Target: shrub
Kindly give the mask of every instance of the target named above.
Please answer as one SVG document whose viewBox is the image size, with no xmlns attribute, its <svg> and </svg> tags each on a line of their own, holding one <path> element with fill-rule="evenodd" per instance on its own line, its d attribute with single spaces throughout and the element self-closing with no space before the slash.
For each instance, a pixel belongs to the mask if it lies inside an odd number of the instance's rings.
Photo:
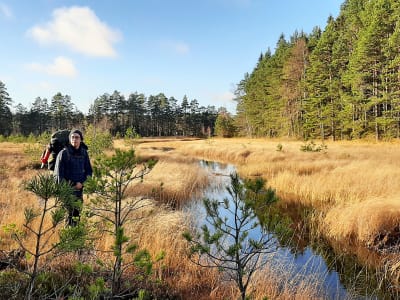
<svg viewBox="0 0 400 300">
<path fill-rule="evenodd" d="M 24 144 L 23 150 L 29 159 L 30 166 L 34 167 L 39 166 L 40 166 L 40 160 L 43 149 L 41 145 L 37 144 L 30 143 L 25 145 Z"/>
<path fill-rule="evenodd" d="M 232 137 L 236 135 L 237 129 L 234 124 L 234 119 L 231 117 L 229 113 L 225 112 L 221 112 L 218 116 L 215 123 L 215 131 L 216 135 L 223 137 Z"/>
<path fill-rule="evenodd" d="M 27 287 L 29 280 L 29 276 L 14 269 L 7 269 L 0 272 L 0 287 L 1 295 L 2 299 L 23 299 L 25 291 Z"/>
<path fill-rule="evenodd" d="M 319 145 L 315 144 L 314 141 L 311 141 L 303 145 L 301 145 L 300 150 L 304 152 L 317 152 L 326 151 L 328 146 L 323 143 Z"/>
<path fill-rule="evenodd" d="M 106 149 L 111 149 L 113 145 L 113 140 L 111 135 L 109 132 L 96 130 L 93 126 L 90 125 L 86 130 L 85 132 L 84 141 L 88 147 L 89 148 L 89 152 L 92 157 L 93 158 L 101 156 Z"/>
</svg>

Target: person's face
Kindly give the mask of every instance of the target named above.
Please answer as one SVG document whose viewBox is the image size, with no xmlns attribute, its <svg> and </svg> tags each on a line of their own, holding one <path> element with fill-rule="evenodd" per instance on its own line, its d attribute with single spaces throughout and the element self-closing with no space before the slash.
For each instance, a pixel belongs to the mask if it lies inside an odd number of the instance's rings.
<svg viewBox="0 0 400 300">
<path fill-rule="evenodd" d="M 72 134 L 70 138 L 70 142 L 73 147 L 77 149 L 79 148 L 81 141 L 80 135 L 75 133 L 73 134 Z"/>
</svg>

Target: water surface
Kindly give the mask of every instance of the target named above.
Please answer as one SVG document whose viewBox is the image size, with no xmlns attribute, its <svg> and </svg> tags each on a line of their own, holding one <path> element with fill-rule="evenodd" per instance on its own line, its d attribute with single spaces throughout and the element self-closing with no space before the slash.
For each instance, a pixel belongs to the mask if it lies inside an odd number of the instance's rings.
<svg viewBox="0 0 400 300">
<path fill-rule="evenodd" d="M 303 237 L 297 237 L 288 247 L 280 247 L 278 251 L 268 257 L 269 261 L 276 262 L 280 267 L 285 264 L 285 277 L 289 276 L 291 281 L 295 283 L 299 282 L 312 280 L 314 286 L 317 285 L 318 290 L 321 291 L 321 297 L 328 299 L 395 299 L 397 295 L 392 290 L 388 289 L 388 283 L 381 279 L 380 273 L 375 270 L 369 270 L 358 263 L 355 256 L 343 253 L 335 253 L 334 249 L 324 241 L 312 241 L 307 236 L 307 230 L 304 230 Z M 203 198 L 216 199 L 230 199 L 230 195 L 225 188 L 230 185 L 230 174 L 236 170 L 233 165 L 222 164 L 213 162 L 201 161 L 200 165 L 208 171 L 211 183 L 201 196 L 191 200 L 184 209 L 189 210 L 192 215 L 196 216 L 195 221 L 199 227 L 203 224 L 206 216 L 202 201 Z M 261 233 L 260 227 L 250 234 L 254 234 Z M 293 216 L 294 207 L 287 208 Z M 282 210 L 282 217 L 287 213 L 284 207 Z M 297 214 L 299 219 L 303 215 L 300 210 Z M 304 224 L 304 220 L 300 220 L 300 224 Z"/>
</svg>

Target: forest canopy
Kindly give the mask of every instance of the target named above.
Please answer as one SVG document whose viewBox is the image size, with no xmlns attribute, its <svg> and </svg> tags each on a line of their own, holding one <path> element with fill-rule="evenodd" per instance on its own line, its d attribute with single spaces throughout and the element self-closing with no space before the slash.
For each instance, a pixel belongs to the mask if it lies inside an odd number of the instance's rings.
<svg viewBox="0 0 400 300">
<path fill-rule="evenodd" d="M 347 0 L 342 5 L 338 18 L 329 17 L 326 26 L 323 30 L 317 27 L 309 34 L 302 32 L 295 32 L 287 41 L 283 35 L 279 38 L 274 54 L 269 49 L 261 54 L 254 70 L 239 83 L 236 93 L 238 102 L 237 109 L 237 122 L 243 135 L 262 137 L 284 136 L 308 139 L 317 138 L 346 139 L 363 138 L 371 136 L 377 139 L 390 138 L 399 138 L 400 131 L 400 0 Z"/>
<path fill-rule="evenodd" d="M 214 131 L 214 126 L 218 113 L 214 106 L 202 107 L 196 99 L 189 101 L 187 97 L 183 97 L 181 104 L 173 97 L 167 98 L 163 93 L 153 96 L 146 97 L 144 94 L 132 93 L 127 98 L 116 90 L 111 94 L 106 93 L 96 98 L 90 107 L 89 112 L 86 116 L 77 109 L 70 96 L 59 93 L 53 96 L 50 102 L 45 98 L 37 97 L 29 109 L 20 104 L 16 105 L 16 111 L 13 115 L 9 107 L 11 100 L 4 85 L 0 80 L 0 109 L 1 124 L 0 135 L 20 134 L 26 136 L 31 134 L 36 135 L 61 129 L 76 127 L 81 128 L 91 125 L 115 135 L 124 136 L 128 129 L 132 130 L 141 136 L 173 136 L 177 135 L 190 136 L 210 136 Z"/>
</svg>

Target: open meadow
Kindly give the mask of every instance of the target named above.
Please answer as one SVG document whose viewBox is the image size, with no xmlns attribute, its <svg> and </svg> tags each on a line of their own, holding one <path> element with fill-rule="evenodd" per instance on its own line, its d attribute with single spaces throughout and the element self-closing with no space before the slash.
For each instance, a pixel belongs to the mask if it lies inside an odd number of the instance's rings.
<svg viewBox="0 0 400 300">
<path fill-rule="evenodd" d="M 172 139 L 139 139 L 135 145 L 136 153 L 142 158 L 154 158 L 159 161 L 142 183 L 135 183 L 128 190 L 129 197 L 146 196 L 149 202 L 144 211 L 137 212 L 147 216 L 129 227 L 129 237 L 155 256 L 162 250 L 166 253 L 164 260 L 155 266 L 154 276 L 166 283 L 167 294 L 180 299 L 230 299 L 238 295 L 233 286 L 221 284 L 220 274 L 213 270 L 203 269 L 191 263 L 186 257 L 187 246 L 181 234 L 189 225 L 188 216 L 178 208 L 194 193 L 201 191 L 208 183 L 209 177 L 196 161 L 200 159 L 234 164 L 242 177 L 253 177 L 262 176 L 287 206 L 300 205 L 314 209 L 313 225 L 320 236 L 346 246 L 353 246 L 375 252 L 380 251 L 381 259 L 387 263 L 389 273 L 394 278 L 400 274 L 399 238 L 400 208 L 400 170 L 398 164 L 400 157 L 400 143 L 336 142 L 326 142 L 320 151 L 300 151 L 306 143 L 295 141 L 256 139 Z M 43 172 L 27 153 L 27 144 L 0 143 L 0 222 L 2 226 L 13 223 L 22 228 L 24 220 L 24 207 L 39 207 L 39 200 L 21 187 L 23 182 Z M 294 286 L 278 266 L 267 266 L 265 271 L 256 276 L 256 283 L 251 289 L 254 299 L 262 299 L 266 296 L 273 299 L 319 299 L 322 295 L 309 278 L 304 279 L 303 284 Z M 5 231 L 0 232 L 1 250 L 9 252 L 18 246 Z M 97 249 L 107 250 L 112 244 L 112 239 L 105 237 L 97 242 Z M 125 140 L 115 140 L 114 148 L 129 148 Z M 50 256 L 42 264 L 57 264 L 57 260 Z M 62 264 L 72 264 L 77 258 L 72 255 Z"/>
</svg>

